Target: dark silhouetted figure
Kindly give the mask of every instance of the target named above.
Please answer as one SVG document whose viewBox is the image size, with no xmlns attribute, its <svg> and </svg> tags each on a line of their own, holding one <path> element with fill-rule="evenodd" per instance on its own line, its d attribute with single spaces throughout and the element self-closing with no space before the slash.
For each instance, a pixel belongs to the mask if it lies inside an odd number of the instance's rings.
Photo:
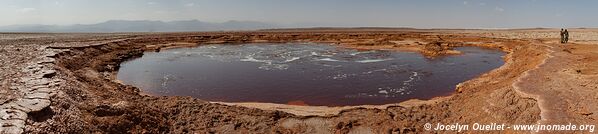
<svg viewBox="0 0 598 134">
<path fill-rule="evenodd" d="M 565 32 L 561 27 L 561 43 L 565 43 Z"/>
<path fill-rule="evenodd" d="M 568 43 L 569 37 L 569 33 L 567 29 L 565 29 L 564 34 L 564 43 Z"/>
</svg>

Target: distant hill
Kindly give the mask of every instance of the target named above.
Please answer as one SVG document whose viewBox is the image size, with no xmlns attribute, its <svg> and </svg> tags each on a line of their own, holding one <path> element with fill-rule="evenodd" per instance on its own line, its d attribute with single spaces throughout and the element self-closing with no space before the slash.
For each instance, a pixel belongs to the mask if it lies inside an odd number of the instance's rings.
<svg viewBox="0 0 598 134">
<path fill-rule="evenodd" d="M 220 23 L 216 23 L 204 22 L 197 20 L 173 21 L 166 22 L 162 21 L 134 20 L 111 20 L 105 22 L 94 24 L 83 24 L 60 26 L 62 25 L 18 25 L 4 26 L 0 27 L 0 32 L 101 32 L 99 33 L 108 32 L 174 32 L 197 31 L 211 31 L 234 30 L 251 30 L 272 28 L 276 28 L 276 25 L 267 23 L 250 21 L 231 21 Z"/>
</svg>

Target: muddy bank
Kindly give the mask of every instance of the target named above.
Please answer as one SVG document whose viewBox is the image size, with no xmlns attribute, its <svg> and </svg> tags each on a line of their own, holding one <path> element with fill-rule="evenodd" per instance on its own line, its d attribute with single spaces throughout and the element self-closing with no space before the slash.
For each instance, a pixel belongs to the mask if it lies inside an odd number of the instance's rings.
<svg viewBox="0 0 598 134">
<path fill-rule="evenodd" d="M 92 132 L 118 133 L 122 132 L 139 133 L 147 132 L 151 133 L 170 132 L 175 133 L 196 132 L 243 133 L 251 132 L 262 133 L 300 133 L 329 132 L 333 133 L 364 132 L 382 133 L 395 132 L 424 132 L 423 123 L 460 123 L 467 124 L 500 122 L 510 124 L 532 124 L 540 119 L 540 111 L 535 98 L 522 96 L 512 85 L 522 73 L 536 67 L 546 57 L 548 52 L 544 46 L 529 44 L 532 41 L 494 38 L 486 38 L 456 34 L 437 34 L 429 32 L 395 32 L 391 33 L 361 32 L 349 33 L 341 32 L 240 32 L 238 33 L 180 33 L 143 35 L 115 40 L 104 40 L 93 43 L 61 44 L 52 45 L 47 48 L 64 51 L 57 54 L 54 67 L 57 72 L 54 78 L 63 81 L 56 88 L 56 94 L 50 98 L 51 104 L 44 112 L 28 115 L 42 118 L 27 118 L 25 132 L 35 133 L 52 131 L 69 133 Z M 370 49 L 406 49 L 423 52 L 432 51 L 431 57 L 443 54 L 449 54 L 450 47 L 465 46 L 479 46 L 500 49 L 507 52 L 504 65 L 475 79 L 459 84 L 456 88 L 456 93 L 451 96 L 438 98 L 428 101 L 413 100 L 394 105 L 382 106 L 371 106 L 321 109 L 299 106 L 270 107 L 266 104 L 247 105 L 237 104 L 218 104 L 188 97 L 158 97 L 141 95 L 138 88 L 121 84 L 115 80 L 115 74 L 120 62 L 131 58 L 138 57 L 145 51 L 158 51 L 164 48 L 219 43 L 250 43 L 253 42 L 309 42 L 332 43 Z M 431 48 L 426 48 L 426 44 L 432 44 Z"/>
</svg>

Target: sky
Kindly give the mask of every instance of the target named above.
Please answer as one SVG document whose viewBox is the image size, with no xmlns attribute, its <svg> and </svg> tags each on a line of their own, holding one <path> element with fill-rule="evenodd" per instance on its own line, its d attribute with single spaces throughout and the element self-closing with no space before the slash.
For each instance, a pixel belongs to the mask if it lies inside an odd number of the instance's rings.
<svg viewBox="0 0 598 134">
<path fill-rule="evenodd" d="M 299 27 L 333 26 L 344 27 L 397 27 L 432 28 L 498 28 L 575 27 L 598 27 L 598 0 L 0 0 L 0 26 L 30 24 L 62 25 L 99 23 L 109 20 L 159 20 L 164 21 L 187 20 L 197 20 L 209 22 L 223 22 L 231 20 L 246 21 L 255 21 Z"/>
</svg>

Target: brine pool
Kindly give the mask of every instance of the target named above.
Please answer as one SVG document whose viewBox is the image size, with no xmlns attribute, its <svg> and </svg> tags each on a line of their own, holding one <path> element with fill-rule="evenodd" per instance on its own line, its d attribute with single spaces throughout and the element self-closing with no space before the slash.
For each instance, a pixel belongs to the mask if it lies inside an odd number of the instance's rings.
<svg viewBox="0 0 598 134">
<path fill-rule="evenodd" d="M 424 58 L 420 53 L 380 50 L 361 51 L 324 44 L 292 43 L 277 44 L 249 44 L 233 45 L 229 44 L 205 45 L 199 47 L 170 49 L 159 52 L 145 52 L 142 57 L 121 63 L 121 67 L 116 78 L 124 83 L 141 88 L 144 93 L 159 96 L 190 96 L 204 100 L 226 102 L 259 102 L 304 105 L 344 106 L 349 105 L 370 105 L 395 103 L 411 99 L 428 99 L 439 96 L 445 96 L 453 93 L 457 84 L 473 78 L 483 73 L 499 67 L 504 64 L 502 57 L 504 53 L 500 51 L 475 47 L 460 47 L 455 49 L 464 52 L 460 55 L 445 56 L 432 59 Z"/>
</svg>

